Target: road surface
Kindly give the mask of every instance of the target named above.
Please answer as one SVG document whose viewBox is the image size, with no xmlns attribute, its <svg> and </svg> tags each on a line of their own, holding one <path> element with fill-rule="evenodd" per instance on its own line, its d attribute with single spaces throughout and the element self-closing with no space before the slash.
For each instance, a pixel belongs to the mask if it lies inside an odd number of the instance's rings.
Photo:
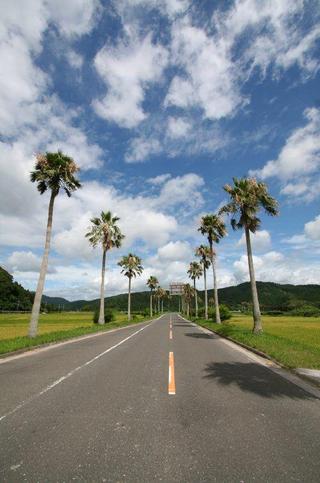
<svg viewBox="0 0 320 483">
<path fill-rule="evenodd" d="M 177 315 L 171 314 L 154 321 L 5 360 L 0 361 L 0 482 L 7 482 L 154 482 L 320 482 L 320 402 L 315 396 L 280 376 L 216 336 L 205 333 Z"/>
</svg>

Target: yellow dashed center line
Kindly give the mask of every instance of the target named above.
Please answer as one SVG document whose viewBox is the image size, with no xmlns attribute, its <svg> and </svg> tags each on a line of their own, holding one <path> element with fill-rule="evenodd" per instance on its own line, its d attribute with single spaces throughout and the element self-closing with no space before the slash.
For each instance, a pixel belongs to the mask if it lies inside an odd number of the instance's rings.
<svg viewBox="0 0 320 483">
<path fill-rule="evenodd" d="M 175 395 L 176 393 L 175 381 L 174 364 L 174 357 L 173 352 L 170 352 L 169 355 L 169 371 L 168 390 L 168 394 L 171 395 Z"/>
</svg>

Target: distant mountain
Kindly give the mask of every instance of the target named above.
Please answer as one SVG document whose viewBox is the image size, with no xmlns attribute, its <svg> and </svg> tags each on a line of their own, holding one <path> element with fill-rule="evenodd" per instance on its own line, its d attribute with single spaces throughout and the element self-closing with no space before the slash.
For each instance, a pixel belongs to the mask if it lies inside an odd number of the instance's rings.
<svg viewBox="0 0 320 483">
<path fill-rule="evenodd" d="M 257 282 L 260 304 L 262 310 L 276 310 L 285 311 L 290 310 L 300 305 L 306 304 L 320 307 L 320 285 L 300 285 L 296 286 L 288 284 L 284 285 L 270 282 Z M 233 309 L 239 309 L 244 306 L 251 304 L 251 289 L 249 281 L 236 286 L 232 286 L 219 289 L 219 296 L 220 302 L 227 305 Z M 61 300 L 57 304 L 64 304 L 68 310 L 84 310 L 82 309 L 94 310 L 98 308 L 100 299 L 89 301 L 82 300 L 70 302 Z M 132 293 L 132 304 L 133 310 L 140 311 L 149 307 L 149 303 L 150 291 Z M 121 294 L 105 298 L 108 307 L 120 310 L 126 310 L 127 306 L 127 294 Z M 170 300 L 166 300 L 165 305 L 170 310 L 178 310 L 179 304 L 178 297 L 174 297 Z M 199 296 L 200 300 L 204 301 L 204 292 L 199 290 Z M 55 304 L 54 299 L 47 297 L 48 303 Z M 209 300 L 213 295 L 213 291 L 209 289 L 208 294 Z"/>
<path fill-rule="evenodd" d="M 267 311 L 277 310 L 282 311 L 287 311 L 304 304 L 307 305 L 312 305 L 320 308 L 320 285 L 302 285 L 280 284 L 269 282 L 257 282 L 257 284 L 261 309 Z M 19 284 L 13 281 L 13 278 L 7 271 L 0 267 L 0 310 L 31 310 L 33 301 L 34 293 L 25 289 Z M 219 289 L 219 296 L 220 302 L 227 305 L 233 309 L 239 309 L 244 306 L 251 304 L 251 290 L 249 281 L 236 286 L 232 286 Z M 52 297 L 44 295 L 42 299 L 42 307 L 51 310 L 96 310 L 99 306 L 99 299 L 95 299 L 90 301 L 83 300 L 69 301 L 62 297 Z M 150 293 L 149 291 L 132 293 L 132 307 L 133 311 L 140 311 L 148 309 Z M 106 298 L 106 305 L 110 308 L 117 310 L 127 310 L 127 293 Z M 179 298 L 175 296 L 170 300 L 165 300 L 165 307 L 170 310 L 177 311 L 179 307 Z M 199 290 L 199 298 L 203 304 L 204 296 L 204 292 Z M 209 299 L 214 296 L 212 290 L 208 290 L 208 295 Z"/>
</svg>

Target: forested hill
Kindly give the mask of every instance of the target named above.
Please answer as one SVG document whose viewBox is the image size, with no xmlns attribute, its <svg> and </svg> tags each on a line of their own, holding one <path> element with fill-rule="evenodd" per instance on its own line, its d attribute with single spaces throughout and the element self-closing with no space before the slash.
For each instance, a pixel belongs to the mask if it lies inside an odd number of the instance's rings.
<svg viewBox="0 0 320 483">
<path fill-rule="evenodd" d="M 302 285 L 278 284 L 270 282 L 257 282 L 260 303 L 262 310 L 276 310 L 285 311 L 290 310 L 300 305 L 305 304 L 320 307 L 320 285 Z M 0 267 L 0 310 L 30 310 L 31 308 L 34 294 L 24 288 L 18 283 L 13 281 L 13 278 L 7 271 Z M 220 302 L 227 305 L 233 309 L 237 309 L 244 308 L 251 304 L 251 291 L 249 282 L 246 282 L 235 286 L 228 287 L 219 289 L 219 294 Z M 51 297 L 44 295 L 42 301 L 43 308 L 53 308 L 63 310 L 92 310 L 98 307 L 99 303 L 99 298 L 91 301 L 79 300 L 71 302 L 63 298 L 57 297 Z M 134 311 L 140 311 L 149 308 L 149 291 L 132 293 L 132 305 Z M 126 310 L 127 306 L 127 293 L 105 298 L 108 307 L 120 310 Z M 165 300 L 165 307 L 170 310 L 178 310 L 178 297 L 174 297 L 170 300 Z M 204 299 L 204 292 L 199 292 L 200 304 Z M 209 300 L 213 295 L 209 289 Z"/>
<path fill-rule="evenodd" d="M 287 311 L 304 304 L 313 305 L 320 307 L 320 285 L 302 285 L 296 286 L 288 284 L 287 285 L 277 284 L 270 282 L 257 282 L 260 303 L 262 310 L 274 310 Z M 227 305 L 233 309 L 240 309 L 251 304 L 251 290 L 249 281 L 238 285 L 219 289 L 219 296 L 220 302 Z M 132 293 L 132 302 L 133 310 L 142 310 L 149 307 L 149 291 Z M 110 308 L 122 310 L 126 310 L 127 304 L 127 293 L 106 298 L 106 302 Z M 70 303 L 70 307 L 74 310 L 82 309 L 84 307 L 90 309 L 97 308 L 99 303 L 98 299 L 91 301 L 75 301 Z M 178 297 L 174 297 L 170 300 L 165 300 L 164 305 L 170 310 L 178 310 Z M 200 305 L 204 300 L 204 292 L 199 291 Z M 213 296 L 213 292 L 209 289 L 208 294 L 209 299 Z"/>
<path fill-rule="evenodd" d="M 25 289 L 19 284 L 13 281 L 13 278 L 7 271 L 0 267 L 0 310 L 7 310 L 11 311 L 20 310 L 31 310 L 32 306 L 33 298 L 33 294 L 29 291 Z"/>
</svg>

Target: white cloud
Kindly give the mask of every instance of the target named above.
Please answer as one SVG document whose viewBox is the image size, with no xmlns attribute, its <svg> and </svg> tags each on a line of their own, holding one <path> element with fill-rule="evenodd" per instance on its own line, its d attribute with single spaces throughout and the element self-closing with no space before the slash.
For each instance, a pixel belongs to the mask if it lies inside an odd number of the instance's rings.
<svg viewBox="0 0 320 483">
<path fill-rule="evenodd" d="M 316 43 L 320 37 L 320 25 L 311 26 L 307 34 L 301 21 L 305 6 L 303 1 L 275 0 L 264 2 L 257 0 L 237 0 L 227 9 L 215 10 L 210 28 L 203 28 L 191 21 L 191 14 L 173 24 L 172 29 L 171 62 L 182 69 L 183 73 L 175 76 L 172 81 L 164 105 L 173 105 L 186 109 L 193 107 L 198 107 L 203 110 L 204 117 L 215 120 L 233 115 L 236 110 L 248 101 L 241 92 L 241 86 L 247 82 L 255 69 L 259 69 L 260 73 L 264 76 L 268 68 L 272 69 L 274 76 L 280 77 L 283 72 L 297 64 L 304 76 L 314 75 L 320 67 L 315 51 Z"/>
<path fill-rule="evenodd" d="M 318 215 L 315 219 L 311 221 L 306 223 L 304 229 L 306 236 L 310 239 L 315 241 L 320 240 L 320 215 Z"/>
<path fill-rule="evenodd" d="M 127 151 L 125 155 L 125 160 L 130 163 L 143 161 L 163 153 L 173 158 L 179 155 L 187 155 L 189 156 L 200 153 L 208 153 L 212 154 L 226 145 L 229 141 L 228 135 L 224 133 L 216 126 L 212 126 L 204 125 L 199 117 L 181 118 L 168 117 L 159 115 L 151 118 L 141 124 L 137 130 L 139 134 L 129 142 Z"/>
<path fill-rule="evenodd" d="M 277 159 L 268 161 L 262 169 L 250 172 L 252 175 L 256 175 L 264 179 L 271 177 L 277 177 L 285 181 L 292 179 L 301 175 L 305 175 L 313 173 L 317 171 L 320 165 L 320 110 L 315 108 L 310 108 L 305 111 L 305 116 L 307 120 L 307 124 L 303 127 L 296 129 L 289 137 L 284 146 L 281 150 Z M 297 187 L 299 195 L 304 189 L 303 184 L 300 182 Z M 283 189 L 288 194 L 292 194 L 293 186 L 289 187 Z"/>
<path fill-rule="evenodd" d="M 186 71 L 187 79 L 177 75 L 173 80 L 165 101 L 166 105 L 176 105 L 180 107 L 186 107 L 199 106 L 203 109 L 205 117 L 212 119 L 219 119 L 229 115 L 243 102 L 236 81 L 237 73 L 230 54 L 228 45 L 226 45 L 223 38 L 212 38 L 203 29 L 193 26 L 188 22 L 184 20 L 175 24 L 172 29 L 172 62 Z"/>
<path fill-rule="evenodd" d="M 80 69 L 82 67 L 83 63 L 83 57 L 79 54 L 73 50 L 69 50 L 66 54 L 66 57 L 69 63 L 72 67 L 76 69 Z"/>
<path fill-rule="evenodd" d="M 167 65 L 168 55 L 167 50 L 159 44 L 153 44 L 151 34 L 141 40 L 129 32 L 128 37 L 119 43 L 116 47 L 112 48 L 109 45 L 100 50 L 96 56 L 94 63 L 97 71 L 108 87 L 107 93 L 102 99 L 93 101 L 93 106 L 97 114 L 103 118 L 116 123 L 124 127 L 131 128 L 137 126 L 147 115 L 141 106 L 145 96 L 145 90 L 153 83 L 160 80 L 164 69 Z"/>
<path fill-rule="evenodd" d="M 161 145 L 158 139 L 154 139 L 152 138 L 148 139 L 143 137 L 138 137 L 133 139 L 130 145 L 130 149 L 125 156 L 125 161 L 128 163 L 133 163 L 145 161 L 149 156 L 153 156 L 160 153 L 162 149 Z"/>
<path fill-rule="evenodd" d="M 9 268 L 10 271 L 19 272 L 34 272 L 38 273 L 40 268 L 41 258 L 37 256 L 31 251 L 14 251 L 8 258 L 5 265 Z M 55 269 L 49 266 L 48 273 L 55 273 Z"/>
<path fill-rule="evenodd" d="M 191 259 L 193 255 L 189 242 L 180 241 L 172 242 L 172 241 L 167 244 L 163 246 L 158 249 L 157 254 L 160 260 L 165 260 L 178 261 Z"/>
<path fill-rule="evenodd" d="M 34 63 L 35 56 L 41 53 L 43 36 L 50 25 L 53 24 L 60 30 L 61 34 L 68 37 L 85 33 L 89 31 L 93 24 L 93 20 L 99 4 L 94 0 L 71 0 L 67 2 L 60 0 L 49 2 L 41 0 L 31 0 L 27 2 L 17 2 L 7 1 L 1 2 L 0 11 L 0 63 L 6 66 L 6 75 L 1 76 L 0 85 L 0 121 L 2 133 L 9 136 L 18 134 L 21 126 L 33 124 L 37 127 L 40 123 L 39 114 L 44 111 L 49 100 L 43 99 L 51 79 Z"/>
<path fill-rule="evenodd" d="M 137 8 L 141 8 L 145 12 L 145 9 L 152 9 L 157 8 L 163 15 L 167 15 L 171 20 L 176 16 L 186 11 L 186 10 L 190 4 L 190 0 L 114 0 L 114 6 L 125 21 L 129 18 L 132 20 L 133 15 L 134 17 L 134 12 Z"/>
<path fill-rule="evenodd" d="M 277 283 L 312 284 L 320 284 L 320 265 L 317 263 L 307 263 L 298 257 L 286 257 L 282 254 L 278 252 L 270 252 L 264 255 L 253 257 L 255 269 L 256 279 L 260 281 L 271 281 Z M 234 273 L 237 283 L 243 282 L 249 280 L 248 264 L 246 255 L 244 255 L 234 263 Z"/>
<path fill-rule="evenodd" d="M 156 186 L 161 185 L 169 179 L 171 178 L 171 175 L 169 173 L 165 173 L 167 174 L 163 174 L 152 178 L 150 178 L 146 181 L 151 184 Z"/>
<path fill-rule="evenodd" d="M 95 21 L 100 11 L 100 4 L 99 0 L 68 0 L 67 2 L 64 0 L 56 0 L 44 3 L 48 9 L 50 21 L 56 23 L 61 32 L 65 37 L 78 36 L 88 33 L 93 27 Z"/>
<path fill-rule="evenodd" d="M 181 118 L 179 118 L 169 117 L 168 124 L 168 135 L 173 138 L 178 138 L 185 137 L 188 133 L 191 127 L 191 125 L 185 120 Z"/>
<path fill-rule="evenodd" d="M 190 173 L 185 175 L 170 179 L 163 185 L 156 203 L 160 206 L 164 206 L 168 207 L 181 204 L 184 208 L 200 208 L 204 202 L 201 192 L 204 185 L 205 184 L 203 178 L 193 173 Z"/>
<path fill-rule="evenodd" d="M 264 251 L 271 247 L 271 238 L 270 233 L 266 230 L 260 230 L 255 233 L 251 234 L 251 238 L 253 249 L 259 251 Z M 240 239 L 237 244 L 239 246 L 246 246 L 246 243 L 245 234 L 243 233 Z"/>
</svg>

